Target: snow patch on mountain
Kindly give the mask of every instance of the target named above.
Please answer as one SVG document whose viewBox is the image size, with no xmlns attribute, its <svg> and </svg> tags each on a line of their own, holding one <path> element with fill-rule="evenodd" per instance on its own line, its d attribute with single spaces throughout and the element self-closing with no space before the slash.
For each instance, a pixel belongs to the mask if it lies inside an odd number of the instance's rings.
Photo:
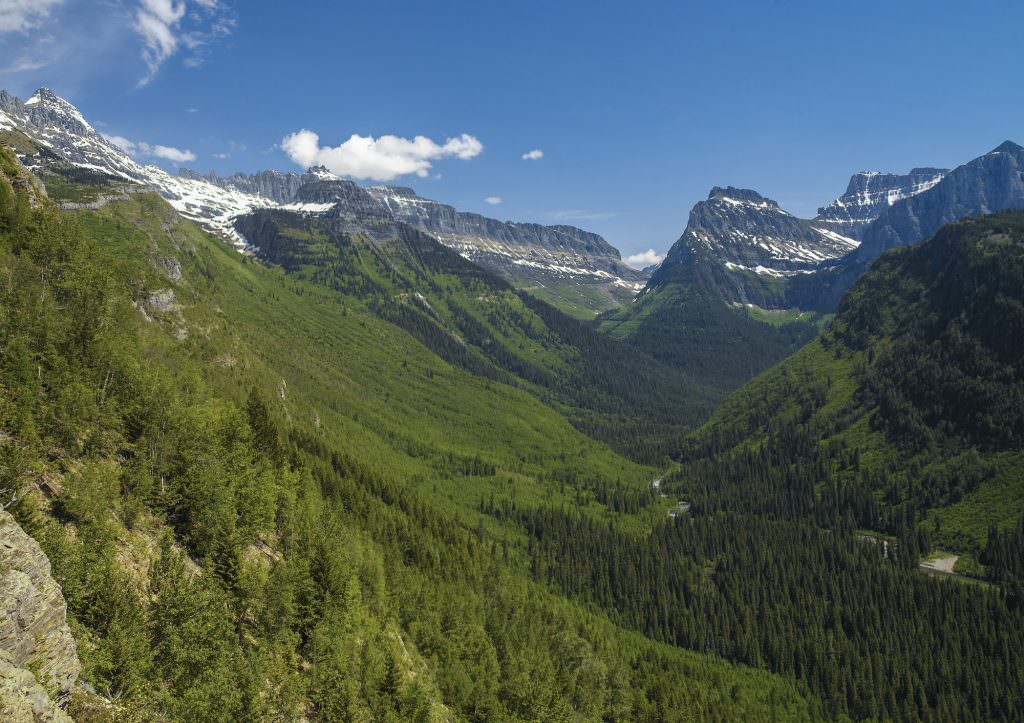
<svg viewBox="0 0 1024 723">
<path fill-rule="evenodd" d="M 820 224 L 827 224 L 845 234 L 859 238 L 866 226 L 877 218 L 887 209 L 899 201 L 926 192 L 938 184 L 948 173 L 947 169 L 927 168 L 915 168 L 905 175 L 874 172 L 859 172 L 852 177 L 844 194 L 819 210 L 818 214 L 814 220 Z"/>
<path fill-rule="evenodd" d="M 240 250 L 245 250 L 246 243 L 233 227 L 233 219 L 256 208 L 274 205 L 269 199 L 216 186 L 204 181 L 173 176 L 158 166 L 140 164 L 97 132 L 74 106 L 43 87 L 24 103 L 4 92 L 0 92 L 0 123 L 8 123 L 75 166 L 100 172 L 131 182 L 149 186 L 159 193 L 182 215 L 225 237 Z"/>
<path fill-rule="evenodd" d="M 623 263 L 617 250 L 599 236 L 570 226 L 547 226 L 506 222 L 458 211 L 450 206 L 418 196 L 412 189 L 392 186 L 363 187 L 338 177 L 323 166 L 311 168 L 303 175 L 274 171 L 221 177 L 214 173 L 202 175 L 183 168 L 176 177 L 157 165 L 144 165 L 95 130 L 73 105 L 43 87 L 25 102 L 0 90 L 0 129 L 17 129 L 70 164 L 154 189 L 185 217 L 222 236 L 242 252 L 252 249 L 235 227 L 235 219 L 260 208 L 274 208 L 302 214 L 343 214 L 356 219 L 386 217 L 412 225 L 434 236 L 466 258 L 498 272 L 516 276 L 515 270 L 529 269 L 554 277 L 604 283 L 637 292 L 649 275 Z"/>
</svg>

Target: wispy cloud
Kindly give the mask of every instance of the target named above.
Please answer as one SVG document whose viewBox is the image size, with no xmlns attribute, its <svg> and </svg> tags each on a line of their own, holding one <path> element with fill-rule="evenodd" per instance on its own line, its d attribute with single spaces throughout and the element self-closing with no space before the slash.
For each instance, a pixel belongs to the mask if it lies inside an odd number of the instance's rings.
<svg viewBox="0 0 1024 723">
<path fill-rule="evenodd" d="M 8 74 L 12 74 L 32 71 L 41 69 L 50 65 L 49 61 L 39 58 L 24 57 L 5 67 L 1 72 Z"/>
<path fill-rule="evenodd" d="M 472 135 L 463 134 L 440 144 L 424 136 L 417 136 L 411 139 L 388 135 L 378 137 L 354 135 L 337 147 L 321 146 L 318 133 L 304 129 L 284 137 L 280 146 L 293 162 L 303 167 L 322 165 L 337 175 L 362 180 L 389 181 L 404 175 L 415 174 L 420 177 L 427 177 L 434 161 L 446 158 L 468 160 L 480 155 L 484 145 Z"/>
<path fill-rule="evenodd" d="M 501 204 L 503 199 L 498 196 L 489 196 L 484 199 L 485 203 L 492 205 L 496 205 Z"/>
<path fill-rule="evenodd" d="M 541 215 L 547 220 L 557 222 L 607 220 L 617 215 L 613 212 L 602 212 L 583 209 L 570 209 L 564 210 L 551 211 Z"/>
<path fill-rule="evenodd" d="M 188 53 L 182 62 L 186 67 L 195 68 L 205 63 L 208 46 L 216 39 L 231 34 L 237 22 L 225 4 L 219 0 L 192 0 L 191 7 L 183 0 L 140 0 L 135 16 L 134 29 L 144 42 L 142 57 L 147 67 L 147 74 L 139 81 L 139 87 L 148 84 L 167 60 L 183 49 Z"/>
<path fill-rule="evenodd" d="M 135 29 L 144 41 L 143 59 L 149 70 L 139 84 L 144 85 L 150 82 L 164 62 L 177 51 L 179 42 L 177 33 L 182 19 L 185 15 L 186 7 L 184 1 L 175 3 L 170 0 L 142 0 L 136 14 Z"/>
<path fill-rule="evenodd" d="M 0 0 L 0 33 L 21 32 L 33 29 L 48 17 L 52 8 L 64 0 Z"/>
<path fill-rule="evenodd" d="M 659 264 L 664 260 L 664 255 L 658 253 L 652 249 L 627 256 L 622 260 L 628 265 L 637 269 L 642 269 L 654 265 Z"/>
<path fill-rule="evenodd" d="M 154 145 L 139 141 L 132 141 L 122 136 L 103 134 L 107 142 L 134 157 L 140 157 L 157 158 L 177 163 L 191 162 L 196 160 L 197 156 L 191 151 L 158 144 Z"/>
<path fill-rule="evenodd" d="M 544 157 L 544 152 L 539 149 L 533 149 L 523 154 L 522 157 L 523 160 L 538 160 Z"/>
</svg>

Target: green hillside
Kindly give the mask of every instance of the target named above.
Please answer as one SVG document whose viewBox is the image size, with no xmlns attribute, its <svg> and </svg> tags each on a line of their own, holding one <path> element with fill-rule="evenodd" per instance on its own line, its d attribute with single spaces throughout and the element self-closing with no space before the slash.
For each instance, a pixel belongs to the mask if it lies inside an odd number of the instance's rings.
<svg viewBox="0 0 1024 723">
<path fill-rule="evenodd" d="M 818 718 L 821 705 L 796 682 L 703 653 L 680 650 L 619 627 L 604 613 L 558 595 L 531 567 L 532 544 L 522 527 L 495 519 L 490 505 L 521 511 L 568 508 L 626 535 L 641 534 L 665 517 L 668 504 L 649 487 L 656 470 L 628 460 L 572 426 L 557 408 L 610 416 L 629 390 L 582 402 L 563 381 L 587 368 L 577 360 L 600 352 L 598 337 L 540 304 L 501 289 L 500 312 L 546 323 L 542 343 L 506 334 L 524 345 L 518 355 L 480 353 L 475 338 L 463 355 L 439 344 L 437 330 L 475 328 L 458 315 L 482 313 L 465 299 L 497 289 L 487 276 L 473 289 L 468 268 L 446 276 L 425 260 L 439 322 L 427 332 L 406 309 L 427 308 L 417 299 L 394 299 L 386 311 L 379 296 L 346 289 L 343 283 L 379 283 L 391 295 L 416 265 L 390 261 L 394 279 L 368 260 L 363 273 L 317 278 L 307 263 L 290 271 L 238 256 L 147 193 L 115 198 L 97 210 L 58 213 L 5 150 L 0 185 L 0 345 L 0 486 L 19 495 L 11 510 L 48 553 L 65 595 L 87 682 L 103 696 L 80 692 L 70 707 L 79 720 L 641 720 Z M 533 381 L 510 368 L 532 354 L 542 375 Z M 92 178 L 81 192 L 104 204 L 102 183 Z"/>
<path fill-rule="evenodd" d="M 1022 294 L 1024 289 L 1024 216 L 1012 213 L 971 219 L 946 226 L 936 237 L 917 247 L 886 254 L 844 299 L 830 329 L 818 340 L 729 399 L 691 441 L 687 457 L 694 461 L 747 453 L 781 438 L 798 451 L 800 463 L 825 471 L 814 483 L 834 514 L 850 508 L 859 526 L 894 533 L 912 523 L 931 535 L 933 544 L 958 551 L 980 553 L 991 527 L 1012 528 L 1024 507 L 1024 387 Z M 778 465 L 796 461 L 783 452 Z"/>
<path fill-rule="evenodd" d="M 550 510 L 517 515 L 535 538 L 534 564 L 543 578 L 567 595 L 596 605 L 622 624 L 682 647 L 703 650 L 794 677 L 821 698 L 829 717 L 911 720 L 1016 720 L 1024 710 L 1021 682 L 1024 678 L 1024 518 L 1024 457 L 1021 440 L 1024 305 L 1024 213 L 960 221 L 920 246 L 885 255 L 847 296 L 829 330 L 819 339 L 735 393 L 684 446 L 678 467 L 660 487 L 679 504 L 677 516 L 640 537 L 605 529 L 584 516 Z M 986 578 L 931 578 L 918 569 L 918 560 L 935 548 L 963 553 L 958 568 Z M 497 519 L 517 518 L 514 512 L 494 508 Z"/>
<path fill-rule="evenodd" d="M 281 211 L 261 211 L 244 218 L 241 225 L 242 234 L 260 249 L 261 257 L 286 270 L 289 278 L 309 281 L 342 294 L 348 303 L 402 329 L 447 362 L 474 375 L 524 389 L 568 417 L 578 429 L 644 462 L 662 462 L 686 432 L 709 415 L 716 395 L 691 380 L 689 376 L 660 363 L 644 353 L 610 339 L 469 262 L 425 234 L 404 224 L 381 220 L 355 223 L 351 219 L 313 216 Z"/>
<path fill-rule="evenodd" d="M 600 316 L 597 323 L 599 329 L 666 364 L 685 371 L 695 381 L 716 391 L 719 399 L 806 344 L 817 334 L 819 318 L 816 314 L 766 312 L 757 307 L 738 307 L 727 303 L 719 288 L 720 280 L 714 278 L 715 267 L 692 261 L 674 266 L 672 273 L 644 291 L 634 302 Z M 761 286 L 767 283 L 753 274 L 746 274 Z"/>
</svg>

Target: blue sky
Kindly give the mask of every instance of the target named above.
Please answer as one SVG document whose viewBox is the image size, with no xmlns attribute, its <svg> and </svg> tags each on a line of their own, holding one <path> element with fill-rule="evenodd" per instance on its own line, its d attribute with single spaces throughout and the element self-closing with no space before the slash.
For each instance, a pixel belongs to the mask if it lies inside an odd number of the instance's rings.
<svg viewBox="0 0 1024 723">
<path fill-rule="evenodd" d="M 324 160 L 350 175 L 412 186 L 423 195 L 501 218 L 577 225 L 603 234 L 627 255 L 653 248 L 663 253 L 684 229 L 689 208 L 716 184 L 751 187 L 805 216 L 840 193 L 855 170 L 905 171 L 916 165 L 955 166 L 1009 139 L 1024 143 L 1024 2 L 915 1 L 599 2 L 274 2 L 255 0 L 0 0 L 0 86 L 24 97 L 43 84 L 75 103 L 105 133 L 169 151 L 149 160 L 223 172 L 298 168 L 296 161 Z M 541 158 L 523 159 L 532 149 L 544 152 Z"/>
</svg>

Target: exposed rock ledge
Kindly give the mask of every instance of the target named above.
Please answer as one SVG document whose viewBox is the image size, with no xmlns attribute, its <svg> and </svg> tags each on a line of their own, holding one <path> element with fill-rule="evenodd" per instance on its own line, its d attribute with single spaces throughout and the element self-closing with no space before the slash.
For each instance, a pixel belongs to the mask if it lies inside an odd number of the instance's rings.
<svg viewBox="0 0 1024 723">
<path fill-rule="evenodd" d="M 66 606 L 60 587 L 52 577 L 50 562 L 37 543 L 25 533 L 9 513 L 0 510 L 0 715 L 5 720 L 64 721 L 69 719 L 58 706 L 66 705 L 81 669 L 74 640 L 66 619 Z"/>
</svg>

